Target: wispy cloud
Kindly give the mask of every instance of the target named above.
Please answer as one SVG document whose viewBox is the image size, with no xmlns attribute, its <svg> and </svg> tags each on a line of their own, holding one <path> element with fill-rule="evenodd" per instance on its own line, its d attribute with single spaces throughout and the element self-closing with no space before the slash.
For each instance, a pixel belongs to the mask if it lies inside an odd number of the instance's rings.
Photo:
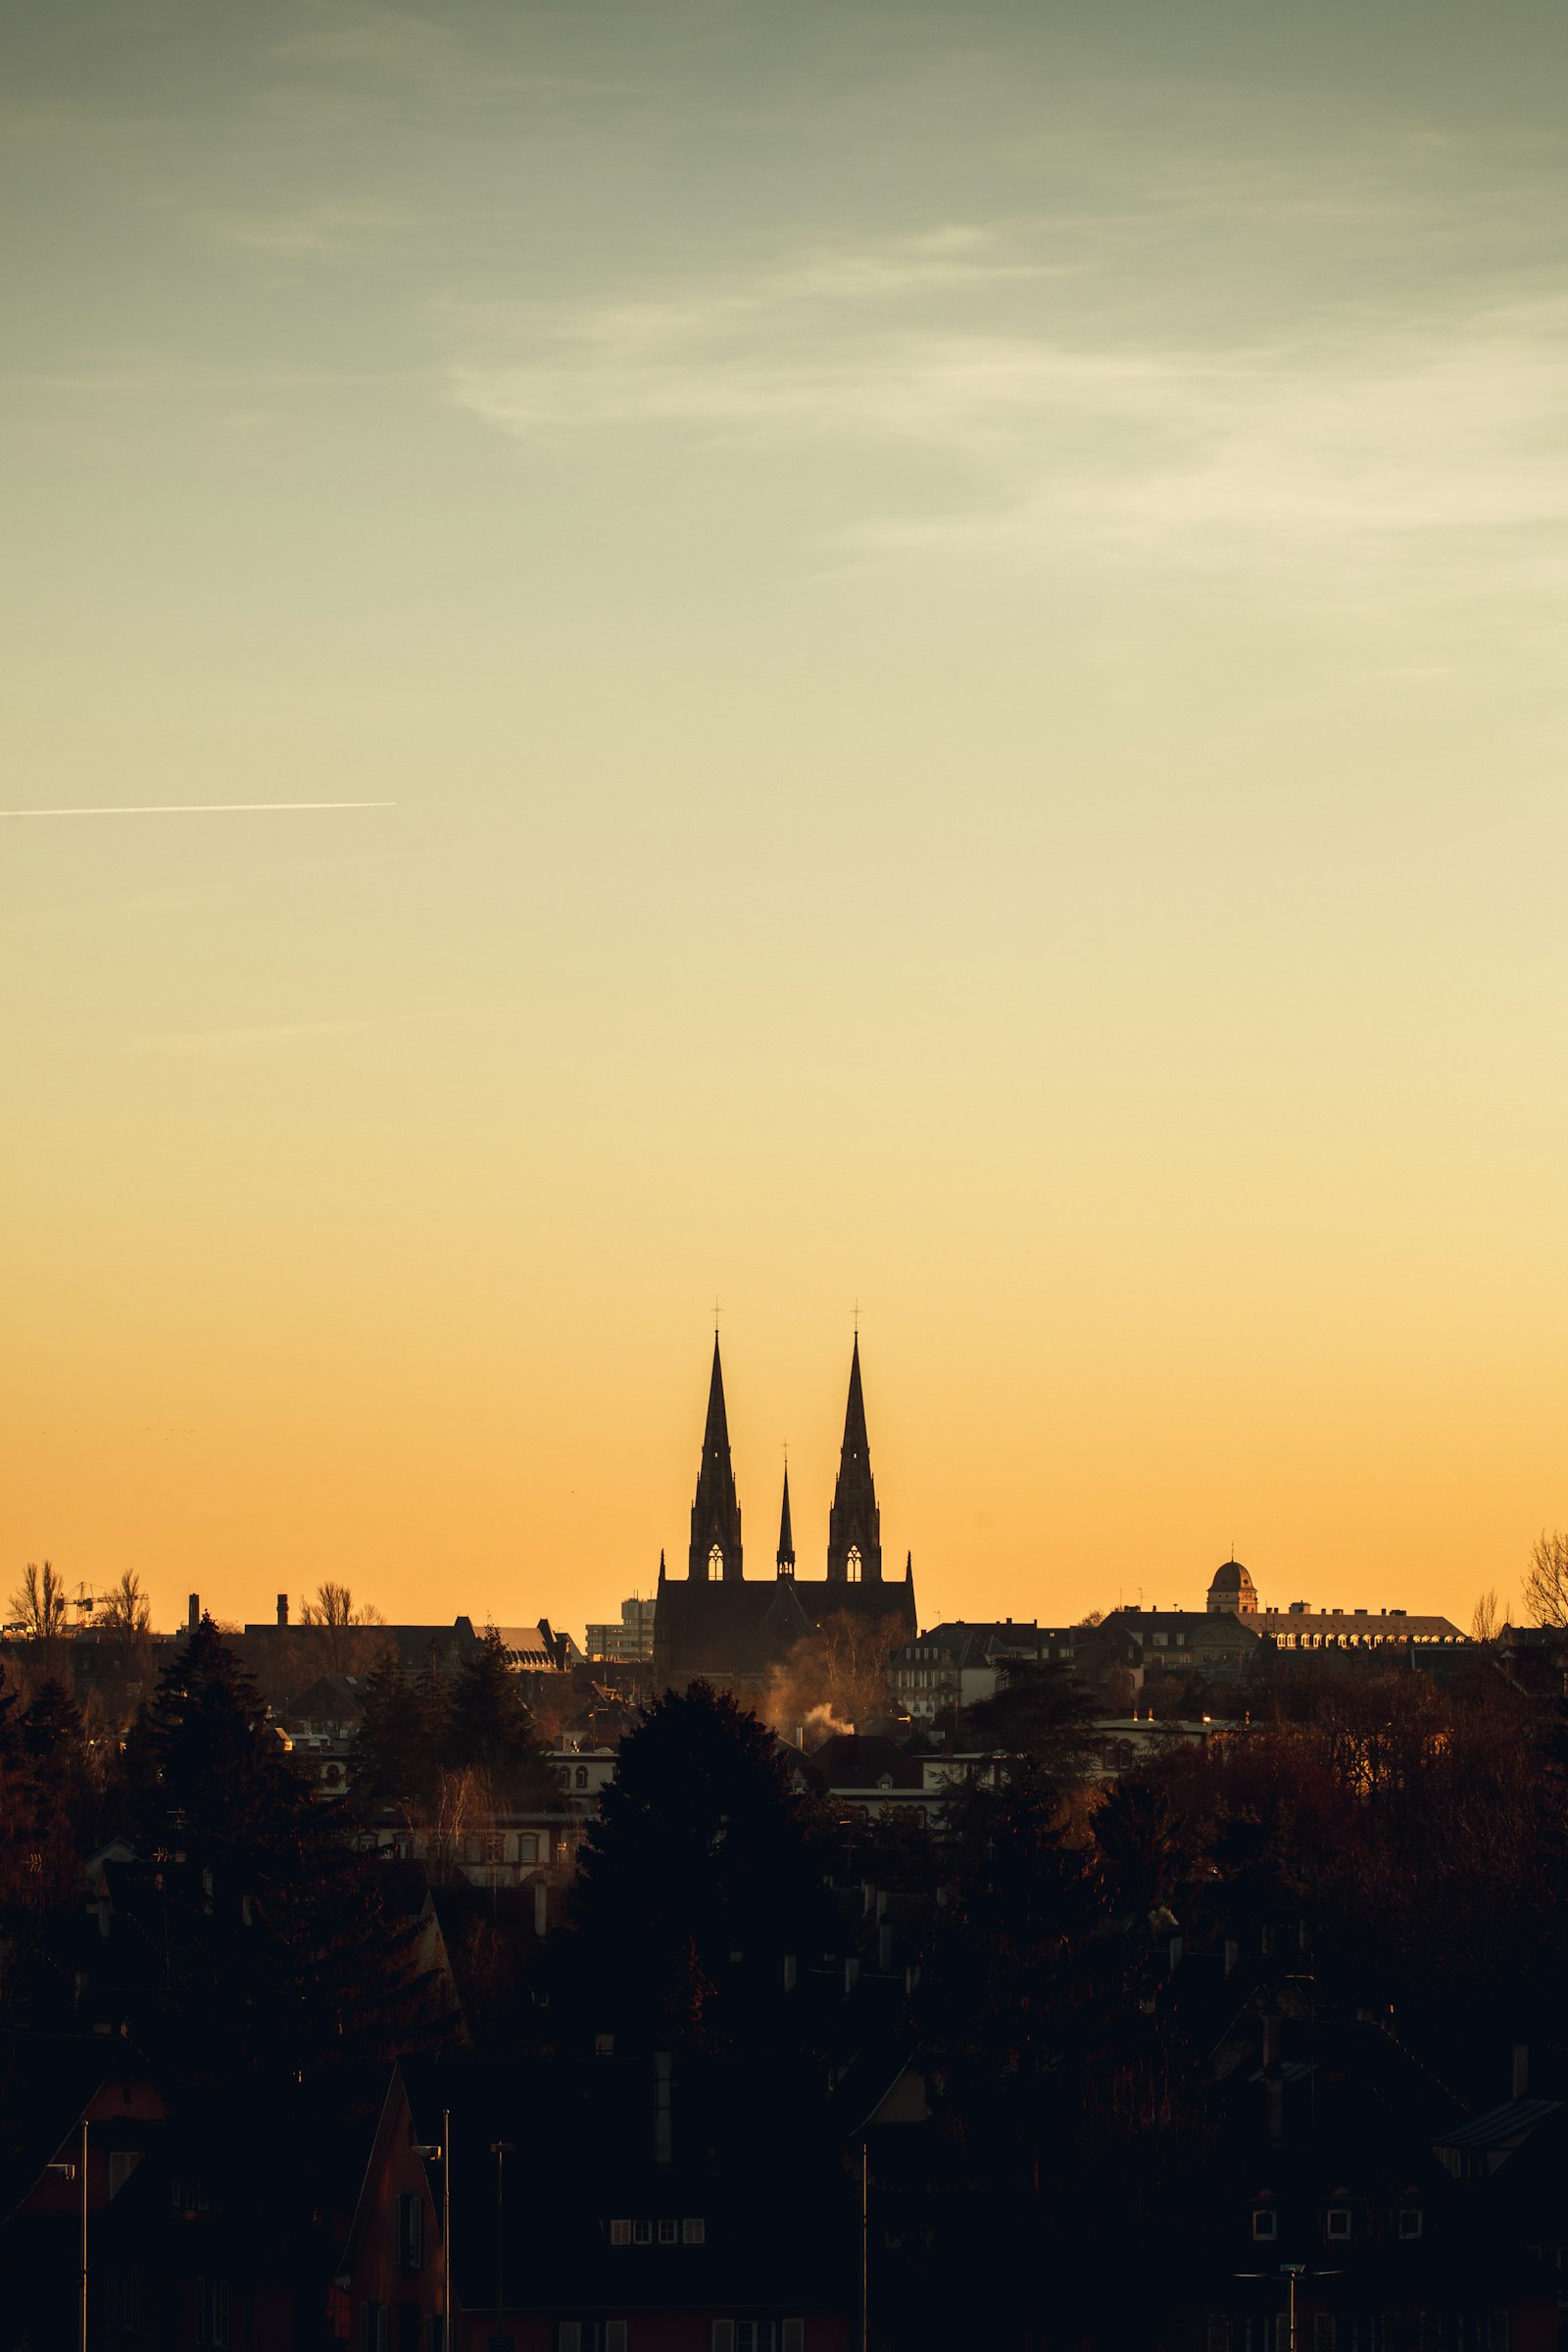
<svg viewBox="0 0 1568 2352">
<path fill-rule="evenodd" d="M 1079 272 L 1040 258 L 1041 238 L 981 226 L 951 226 L 885 246 L 804 256 L 751 281 L 675 289 L 651 298 L 469 316 L 470 351 L 451 368 L 451 399 L 499 432 L 550 449 L 622 431 L 664 432 L 771 449 L 856 439 L 923 448 L 943 464 L 919 511 L 842 513 L 829 544 L 852 562 L 1072 547 L 1195 563 L 1282 560 L 1456 533 L 1505 535 L 1538 586 L 1557 576 L 1547 540 L 1568 520 L 1568 303 L 1544 300 L 1435 307 L 1425 316 L 1323 308 L 1294 323 L 1178 338 L 1127 312 L 1112 333 L 1053 282 Z"/>
</svg>

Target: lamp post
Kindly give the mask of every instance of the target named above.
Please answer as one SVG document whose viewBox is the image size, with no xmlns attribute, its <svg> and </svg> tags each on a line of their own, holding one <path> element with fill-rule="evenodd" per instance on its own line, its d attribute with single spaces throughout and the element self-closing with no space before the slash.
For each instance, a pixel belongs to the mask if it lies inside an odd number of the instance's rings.
<svg viewBox="0 0 1568 2352">
<path fill-rule="evenodd" d="M 504 2164 L 507 2154 L 515 2152 L 515 2144 L 501 2139 L 491 2143 L 491 2153 L 496 2157 L 497 2175 L 496 2315 L 498 2335 L 504 2313 Z"/>
<path fill-rule="evenodd" d="M 1296 2295 L 1298 2278 L 1304 2273 L 1305 2265 L 1298 2263 L 1286 2263 L 1280 2267 L 1289 2278 L 1288 2305 L 1288 2321 L 1289 2352 L 1297 2352 Z"/>
<path fill-rule="evenodd" d="M 1302 2277 L 1325 2278 L 1341 2275 L 1336 2269 L 1310 2270 L 1304 2262 L 1288 2262 L 1278 2265 L 1279 2273 L 1288 2278 L 1288 2327 L 1289 2352 L 1298 2352 L 1297 2322 L 1297 2283 Z M 1259 2279 L 1272 2278 L 1276 2274 L 1268 2272 L 1235 2273 L 1238 2278 Z"/>
<path fill-rule="evenodd" d="M 442 2109 L 442 2137 L 439 2143 L 416 2143 L 414 2152 L 428 2161 L 439 2162 L 442 2167 L 442 2352 L 451 2352 L 451 2218 L 450 2109 Z"/>
<path fill-rule="evenodd" d="M 61 2160 L 49 2162 L 46 2171 L 62 2177 L 68 2181 L 80 2180 L 80 2256 L 78 2336 L 80 2352 L 87 2352 L 88 2334 L 88 2122 L 84 2115 L 80 2128 L 80 2158 L 76 2163 Z"/>
<path fill-rule="evenodd" d="M 860 2352 L 870 2352 L 869 2316 L 868 2142 L 862 2137 L 860 2149 L 859 2182 L 860 2200 L 860 2233 L 859 2321 Z"/>
</svg>

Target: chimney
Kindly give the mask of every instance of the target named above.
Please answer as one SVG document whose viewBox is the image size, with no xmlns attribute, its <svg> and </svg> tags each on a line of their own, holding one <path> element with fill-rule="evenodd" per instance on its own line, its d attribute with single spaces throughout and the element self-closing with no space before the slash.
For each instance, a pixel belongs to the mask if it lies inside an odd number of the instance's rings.
<svg viewBox="0 0 1568 2352">
<path fill-rule="evenodd" d="M 1530 2063 L 1530 2050 L 1528 2042 L 1516 2041 L 1512 2044 L 1511 2086 L 1511 2095 L 1514 2100 L 1522 2100 L 1529 2096 Z"/>
<path fill-rule="evenodd" d="M 289 1600 L 286 1592 L 281 1592 L 276 1597 L 276 1622 L 279 1630 L 286 1630 L 289 1620 Z"/>
<path fill-rule="evenodd" d="M 199 1626 L 201 1612 L 199 1594 L 192 1592 L 188 1597 L 187 1630 L 193 1634 Z"/>
</svg>

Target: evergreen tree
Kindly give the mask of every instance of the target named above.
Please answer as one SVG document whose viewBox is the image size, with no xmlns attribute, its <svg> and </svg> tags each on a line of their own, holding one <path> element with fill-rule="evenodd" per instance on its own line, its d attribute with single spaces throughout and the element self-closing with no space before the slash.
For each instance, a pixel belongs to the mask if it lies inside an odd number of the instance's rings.
<svg viewBox="0 0 1568 2352">
<path fill-rule="evenodd" d="M 410 1677 L 389 1649 L 370 1672 L 364 1690 L 362 1718 L 355 1741 L 351 1770 L 355 1796 L 363 1806 L 383 1803 L 425 1804 L 434 1796 L 447 1739 L 449 1715 L 447 1692 L 431 1660 L 417 1677 Z"/>
<path fill-rule="evenodd" d="M 158 1868 L 167 1962 L 163 1983 L 135 2026 L 147 2046 L 200 2079 L 222 2080 L 239 2062 L 270 2073 L 306 2073 L 346 2060 L 388 2056 L 425 2043 L 431 2027 L 427 1987 L 416 1975 L 416 1922 L 391 1900 L 392 1879 L 381 1859 L 353 1845 L 338 1809 L 315 1804 L 269 1721 L 255 1683 L 207 1617 L 170 1664 L 126 1745 L 126 1793 L 138 1838 Z"/>
<path fill-rule="evenodd" d="M 1066 1665 L 1020 1659 L 1002 1662 L 1002 1681 L 994 1695 L 969 1706 L 963 1719 L 964 1737 L 974 1743 L 1030 1758 L 1035 1766 L 1061 1785 L 1081 1778 L 1095 1745 L 1093 1696 Z"/>
<path fill-rule="evenodd" d="M 0 1669 L 0 1766 L 22 1755 L 21 1717 L 17 1711 L 19 1703 L 19 1690 L 3 1680 L 3 1669 Z"/>
<path fill-rule="evenodd" d="M 154 1847 L 182 1852 L 199 1867 L 238 1864 L 246 1868 L 296 1851 L 310 1802 L 253 1679 L 206 1614 L 163 1672 L 157 1691 L 133 1727 L 126 1748 L 126 1778 L 133 1794 L 133 1823 L 138 1838 Z"/>
<path fill-rule="evenodd" d="M 52 1677 L 40 1684 L 20 1723 L 20 1741 L 24 1754 L 35 1761 L 55 1756 L 60 1751 L 79 1750 L 82 1734 L 82 1715 L 76 1701 L 64 1685 Z"/>
<path fill-rule="evenodd" d="M 809 1814 L 790 1789 L 775 1740 L 757 1718 L 701 1683 L 658 1699 L 620 1748 L 615 1780 L 601 1796 L 600 1814 L 581 1850 L 575 1912 L 580 1936 L 570 1966 L 595 2013 L 586 2023 L 654 2046 L 724 2047 L 747 2035 L 779 2032 L 784 1954 L 820 1950 L 826 1926 L 819 1856 L 813 1846 Z"/>
<path fill-rule="evenodd" d="M 538 1740 L 522 1692 L 522 1687 L 496 1630 L 490 1627 L 474 1648 L 465 1654 L 453 1679 L 440 1757 L 443 1768 L 450 1773 L 471 1771 L 483 1775 L 497 1802 L 515 1805 L 547 1805 L 554 1801 L 559 1788 Z"/>
</svg>

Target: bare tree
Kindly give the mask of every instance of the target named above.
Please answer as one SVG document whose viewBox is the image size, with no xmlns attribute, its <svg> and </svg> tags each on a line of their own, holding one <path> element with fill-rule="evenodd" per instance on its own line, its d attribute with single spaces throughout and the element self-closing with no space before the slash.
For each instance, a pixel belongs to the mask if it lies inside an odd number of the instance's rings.
<svg viewBox="0 0 1568 2352">
<path fill-rule="evenodd" d="M 148 1634 L 151 1628 L 150 1601 L 142 1591 L 137 1573 L 127 1568 L 96 1613 L 97 1624 L 106 1632 L 128 1640 Z"/>
<path fill-rule="evenodd" d="M 368 1638 L 366 1630 L 385 1624 L 382 1614 L 372 1603 L 356 1607 L 350 1587 L 329 1580 L 318 1586 L 315 1600 L 302 1602 L 300 1620 L 303 1626 L 321 1629 L 326 1637 L 321 1644 L 326 1672 L 347 1675 L 364 1669 L 381 1646 Z"/>
<path fill-rule="evenodd" d="M 1533 1547 L 1523 1582 L 1523 1599 L 1526 1610 L 1542 1627 L 1568 1628 L 1568 1534 L 1543 1531 Z"/>
<path fill-rule="evenodd" d="M 1495 1588 L 1490 1588 L 1478 1595 L 1473 1611 L 1470 1631 L 1472 1642 L 1489 1642 L 1495 1639 L 1501 1623 L 1500 1603 Z"/>
<path fill-rule="evenodd" d="M 786 1733 L 815 1717 L 827 1731 L 848 1727 L 894 1711 L 885 1672 L 890 1655 L 908 1638 L 906 1623 L 894 1614 L 867 1620 L 841 1610 L 825 1617 L 816 1631 L 795 1642 L 782 1668 L 775 1671 L 766 1700 L 766 1720 Z"/>
<path fill-rule="evenodd" d="M 46 1558 L 41 1565 L 27 1562 L 23 1580 L 10 1600 L 11 1617 L 30 1640 L 52 1641 L 62 1637 L 66 1626 L 67 1599 L 63 1585 Z"/>
</svg>

